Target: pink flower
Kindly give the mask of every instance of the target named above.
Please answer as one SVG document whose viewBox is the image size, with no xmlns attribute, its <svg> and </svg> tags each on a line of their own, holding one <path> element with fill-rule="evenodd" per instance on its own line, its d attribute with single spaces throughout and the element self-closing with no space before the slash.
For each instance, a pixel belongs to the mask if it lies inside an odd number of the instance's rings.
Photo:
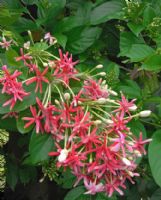
<svg viewBox="0 0 161 200">
<path fill-rule="evenodd" d="M 90 194 L 95 195 L 96 193 L 104 191 L 104 187 L 102 183 L 97 184 L 94 182 L 89 181 L 88 183 L 88 181 L 85 177 L 84 182 L 84 184 L 86 188 L 88 191 L 84 193 L 86 194 Z"/>
<path fill-rule="evenodd" d="M 7 68 L 7 66 L 4 66 L 2 67 L 4 72 L 5 72 L 4 77 L 3 76 L 0 80 L 0 82 L 3 86 L 2 90 L 2 94 L 5 93 L 11 96 L 11 98 L 4 103 L 3 106 L 6 106 L 10 104 L 11 106 L 10 105 L 10 110 L 13 109 L 14 105 L 16 104 L 17 100 L 23 101 L 23 98 L 28 95 L 30 94 L 26 92 L 25 92 L 22 86 L 22 83 L 17 81 L 17 77 L 22 73 L 17 70 L 11 75 Z"/>
<path fill-rule="evenodd" d="M 6 49 L 7 51 L 11 45 L 12 40 L 9 41 L 8 42 L 4 36 L 2 39 L 2 43 L 1 41 L 0 44 L 1 47 Z"/>
<path fill-rule="evenodd" d="M 15 58 L 17 59 L 14 60 L 18 61 L 22 61 L 20 60 L 24 61 L 24 63 L 25 65 L 27 60 L 32 60 L 32 56 L 30 56 L 29 52 L 28 54 L 24 54 L 23 52 L 23 48 L 20 48 L 20 52 L 21 56 Z"/>
<path fill-rule="evenodd" d="M 139 151 L 141 155 L 143 153 L 145 156 L 146 152 L 144 148 L 144 145 L 152 141 L 152 139 L 149 139 L 143 140 L 143 135 L 141 131 L 139 138 L 140 139 L 135 139 L 133 147 L 134 149 Z"/>
<path fill-rule="evenodd" d="M 49 32 L 45 34 L 44 38 L 47 42 L 48 40 L 50 45 L 51 45 L 57 42 L 56 38 L 52 36 L 51 36 L 50 32 Z"/>
<path fill-rule="evenodd" d="M 80 80 L 76 77 L 77 71 L 74 67 L 78 62 L 78 61 L 73 62 L 72 57 L 72 55 L 68 58 L 69 53 L 63 54 L 61 50 L 59 50 L 60 60 L 55 61 L 56 67 L 55 65 L 55 70 L 53 76 L 55 76 L 59 79 L 63 80 L 67 85 L 69 84 L 69 80 L 71 79 Z"/>
<path fill-rule="evenodd" d="M 26 81 L 26 85 L 30 85 L 31 83 L 36 82 L 36 85 L 35 92 L 39 91 L 38 90 L 38 88 L 41 94 L 42 92 L 42 82 L 49 83 L 48 79 L 45 77 L 46 74 L 48 70 L 48 68 L 46 67 L 43 72 L 39 71 L 40 70 L 36 67 L 35 66 L 34 70 L 35 68 L 36 76 L 33 77 Z"/>
<path fill-rule="evenodd" d="M 39 116 L 39 114 L 37 114 L 36 109 L 35 107 L 30 106 L 30 110 L 32 114 L 33 117 L 23 117 L 22 119 L 26 121 L 30 121 L 26 123 L 24 127 L 24 128 L 28 128 L 29 127 L 33 124 L 37 125 L 36 126 L 36 133 L 39 133 L 40 131 L 43 132 L 43 127 L 41 123 L 43 122 L 41 122 L 42 116 Z"/>
<path fill-rule="evenodd" d="M 93 100 L 96 100 L 100 98 L 107 98 L 109 94 L 108 95 L 108 91 L 104 88 L 101 87 L 101 82 L 102 82 L 101 78 L 97 83 L 95 80 L 91 79 L 84 81 L 84 83 L 83 90 L 84 88 L 83 94 L 89 98 Z"/>
</svg>

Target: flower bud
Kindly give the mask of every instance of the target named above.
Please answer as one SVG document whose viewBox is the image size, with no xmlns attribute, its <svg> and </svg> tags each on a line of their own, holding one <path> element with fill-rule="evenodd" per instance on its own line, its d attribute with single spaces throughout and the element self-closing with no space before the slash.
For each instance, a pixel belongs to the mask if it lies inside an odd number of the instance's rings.
<svg viewBox="0 0 161 200">
<path fill-rule="evenodd" d="M 136 111 L 137 110 L 137 106 L 135 104 L 127 109 L 130 111 Z"/>
<path fill-rule="evenodd" d="M 100 104 L 102 104 L 106 103 L 106 99 L 104 98 L 100 98 L 96 101 Z"/>
<path fill-rule="evenodd" d="M 99 125 L 103 122 L 100 120 L 95 120 L 94 123 L 95 125 Z"/>
<path fill-rule="evenodd" d="M 98 69 L 100 69 L 104 67 L 102 66 L 104 65 L 100 64 L 95 67 Z"/>
<path fill-rule="evenodd" d="M 113 121 L 109 119 L 108 120 L 107 118 L 106 123 L 111 124 L 113 124 Z"/>
<path fill-rule="evenodd" d="M 140 117 L 146 117 L 150 116 L 151 112 L 150 110 L 143 110 L 145 111 L 141 111 L 139 114 Z"/>
<path fill-rule="evenodd" d="M 100 72 L 99 75 L 102 76 L 106 76 L 106 73 L 104 72 Z"/>
<path fill-rule="evenodd" d="M 128 166 L 131 166 L 131 162 L 126 158 L 124 158 L 126 157 L 122 158 L 123 163 Z"/>
<path fill-rule="evenodd" d="M 65 100 L 68 100 L 66 101 L 70 100 L 70 94 L 69 93 L 65 93 L 64 96 Z"/>
<path fill-rule="evenodd" d="M 48 66 L 48 63 L 43 62 L 43 66 L 46 67 Z"/>
<path fill-rule="evenodd" d="M 112 90 L 108 90 L 108 91 L 111 95 L 116 96 L 118 95 L 117 92 L 116 92 Z"/>
<path fill-rule="evenodd" d="M 60 103 L 56 98 L 55 100 L 55 104 L 60 105 Z"/>
</svg>

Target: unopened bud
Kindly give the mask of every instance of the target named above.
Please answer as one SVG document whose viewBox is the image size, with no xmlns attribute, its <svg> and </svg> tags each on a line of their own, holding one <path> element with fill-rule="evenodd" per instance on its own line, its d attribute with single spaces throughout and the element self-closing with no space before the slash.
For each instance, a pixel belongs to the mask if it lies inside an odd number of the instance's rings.
<svg viewBox="0 0 161 200">
<path fill-rule="evenodd" d="M 68 100 L 66 101 L 70 100 L 70 94 L 69 93 L 65 93 L 64 96 L 65 100 Z"/>
<path fill-rule="evenodd" d="M 48 63 L 43 62 L 43 66 L 46 67 L 48 66 Z"/>
<path fill-rule="evenodd" d="M 124 158 L 126 157 L 122 158 L 123 163 L 127 165 L 127 166 L 131 166 L 131 162 L 126 158 Z"/>
<path fill-rule="evenodd" d="M 104 72 L 100 72 L 99 75 L 102 76 L 106 76 L 106 73 Z"/>
<path fill-rule="evenodd" d="M 132 177 L 134 176 L 133 172 L 129 171 L 126 172 Z"/>
<path fill-rule="evenodd" d="M 141 157 L 142 156 L 140 152 L 141 151 L 135 150 L 134 149 L 134 153 L 139 157 Z"/>
<path fill-rule="evenodd" d="M 30 41 L 29 41 L 25 43 L 24 42 L 24 47 L 25 49 L 29 49 L 30 47 Z"/>
<path fill-rule="evenodd" d="M 118 95 L 117 92 L 116 92 L 112 90 L 108 90 L 108 91 L 111 95 L 116 96 Z"/>
<path fill-rule="evenodd" d="M 96 101 L 100 104 L 102 104 L 106 103 L 106 99 L 104 98 L 100 98 Z"/>
<path fill-rule="evenodd" d="M 108 119 L 105 121 L 109 124 L 113 124 L 113 121 L 109 119 Z"/>
<path fill-rule="evenodd" d="M 60 105 L 60 103 L 56 98 L 55 100 L 55 104 Z"/>
<path fill-rule="evenodd" d="M 136 111 L 137 110 L 137 106 L 135 104 L 127 109 L 130 111 Z"/>
<path fill-rule="evenodd" d="M 141 111 L 139 114 L 140 117 L 147 117 L 151 115 L 151 111 L 149 110 L 143 110 L 145 111 Z"/>
<path fill-rule="evenodd" d="M 103 80 L 102 83 L 102 85 L 105 85 L 106 84 L 106 80 Z"/>
<path fill-rule="evenodd" d="M 104 65 L 100 64 L 95 67 L 98 69 L 100 69 L 104 67 L 102 66 Z"/>
<path fill-rule="evenodd" d="M 95 120 L 94 123 L 95 125 L 99 125 L 103 122 L 100 120 Z"/>
</svg>

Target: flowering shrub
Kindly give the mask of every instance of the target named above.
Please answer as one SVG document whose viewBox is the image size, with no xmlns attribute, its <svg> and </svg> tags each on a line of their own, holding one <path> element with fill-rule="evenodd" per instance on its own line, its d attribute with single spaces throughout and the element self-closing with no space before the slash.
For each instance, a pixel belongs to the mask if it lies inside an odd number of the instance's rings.
<svg viewBox="0 0 161 200">
<path fill-rule="evenodd" d="M 151 139 L 144 140 L 141 132 L 138 139 L 132 132 L 128 124 L 132 119 L 140 117 L 146 117 L 150 115 L 151 111 L 146 110 L 137 113 L 137 107 L 135 104 L 135 99 L 128 101 L 126 97 L 121 92 L 121 100 L 118 94 L 109 87 L 103 77 L 107 74 L 102 71 L 103 67 L 101 64 L 92 69 L 81 73 L 77 67 L 78 61 L 73 61 L 72 56 L 68 52 L 64 54 L 59 48 L 59 57 L 46 50 L 56 43 L 56 39 L 47 33 L 41 42 L 30 45 L 30 43 L 24 44 L 24 48 L 20 48 L 20 56 L 14 57 L 15 61 L 21 63 L 21 67 L 15 70 L 5 65 L 2 68 L 3 74 L 0 79 L 1 93 L 4 97 L 4 101 L 2 104 L 2 109 L 6 109 L 3 118 L 11 116 L 24 121 L 25 122 L 24 129 L 35 130 L 34 134 L 50 134 L 55 147 L 53 151 L 49 152 L 49 156 L 55 156 L 57 167 L 69 168 L 76 178 L 75 186 L 83 181 L 86 190 L 85 194 L 90 194 L 94 195 L 100 192 L 105 192 L 110 198 L 115 190 L 121 195 L 123 195 L 121 188 L 126 189 L 125 181 L 129 180 L 134 184 L 133 177 L 140 175 L 136 171 L 137 164 L 136 163 L 137 158 L 145 154 L 144 144 L 148 143 Z M 38 44 L 46 49 L 39 51 L 44 55 L 40 57 L 33 50 Z M 30 104 L 21 106 L 26 100 L 32 98 L 33 88 L 29 89 L 29 85 L 34 86 L 34 91 L 35 95 Z M 12 40 L 8 43 L 6 38 L 2 38 L 5 44 L 7 41 L 6 50 L 10 47 Z M 21 111 L 26 109 L 25 116 L 19 115 L 18 105 Z M 26 75 L 23 79 L 23 70 L 25 70 Z"/>
</svg>

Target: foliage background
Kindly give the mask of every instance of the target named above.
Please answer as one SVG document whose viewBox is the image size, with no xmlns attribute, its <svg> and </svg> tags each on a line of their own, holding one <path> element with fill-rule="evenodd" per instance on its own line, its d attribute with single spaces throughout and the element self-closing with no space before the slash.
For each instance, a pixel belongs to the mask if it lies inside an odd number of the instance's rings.
<svg viewBox="0 0 161 200">
<path fill-rule="evenodd" d="M 150 119 L 142 120 L 141 122 L 135 121 L 130 125 L 135 134 L 142 130 L 145 138 L 153 138 L 152 142 L 147 149 L 149 154 L 141 160 L 139 164 L 138 170 L 141 175 L 136 181 L 136 185 L 127 184 L 127 188 L 124 197 L 114 196 L 111 200 L 121 199 L 122 200 L 137 200 L 141 199 L 161 200 L 161 161 L 160 157 L 161 145 L 161 84 L 160 80 L 161 60 L 161 0 L 133 0 L 129 1 L 121 0 L 25 0 L 0 0 L 0 28 L 4 35 L 12 38 L 16 41 L 21 44 L 29 40 L 27 32 L 30 29 L 35 42 L 40 40 L 46 32 L 51 32 L 58 40 L 58 47 L 70 52 L 74 55 L 75 59 L 79 59 L 79 70 L 85 70 L 87 66 L 91 68 L 99 64 L 103 64 L 107 75 L 107 82 L 111 87 L 117 91 L 121 91 L 127 95 L 129 99 L 137 98 L 137 105 L 139 110 L 146 109 L 151 109 L 153 113 Z M 100 200 L 109 199 L 102 194 L 93 197 L 82 195 L 84 192 L 82 185 L 72 190 L 73 177 L 67 172 L 62 172 L 57 179 L 56 171 L 52 172 L 55 181 L 50 182 L 46 177 L 43 183 L 38 182 L 43 176 L 42 167 L 49 165 L 46 155 L 52 147 L 51 139 L 47 136 L 36 137 L 30 132 L 26 134 L 23 128 L 24 123 L 20 120 L 9 119 L 0 121 L 0 127 L 10 131 L 10 141 L 2 151 L 6 155 L 7 163 L 7 185 L 4 195 L 4 199 L 52 199 L 56 193 L 57 199 L 74 200 L 82 200 L 93 199 Z M 11 49 L 8 51 L 0 50 L 0 57 L 1 65 L 7 63 L 11 66 L 19 67 L 19 64 L 14 60 L 14 56 L 18 55 L 18 49 Z M 38 54 L 43 47 L 37 45 L 36 50 Z M 0 108 L 0 114 L 4 114 L 4 110 Z M 56 51 L 53 47 L 52 51 Z"/>
</svg>

